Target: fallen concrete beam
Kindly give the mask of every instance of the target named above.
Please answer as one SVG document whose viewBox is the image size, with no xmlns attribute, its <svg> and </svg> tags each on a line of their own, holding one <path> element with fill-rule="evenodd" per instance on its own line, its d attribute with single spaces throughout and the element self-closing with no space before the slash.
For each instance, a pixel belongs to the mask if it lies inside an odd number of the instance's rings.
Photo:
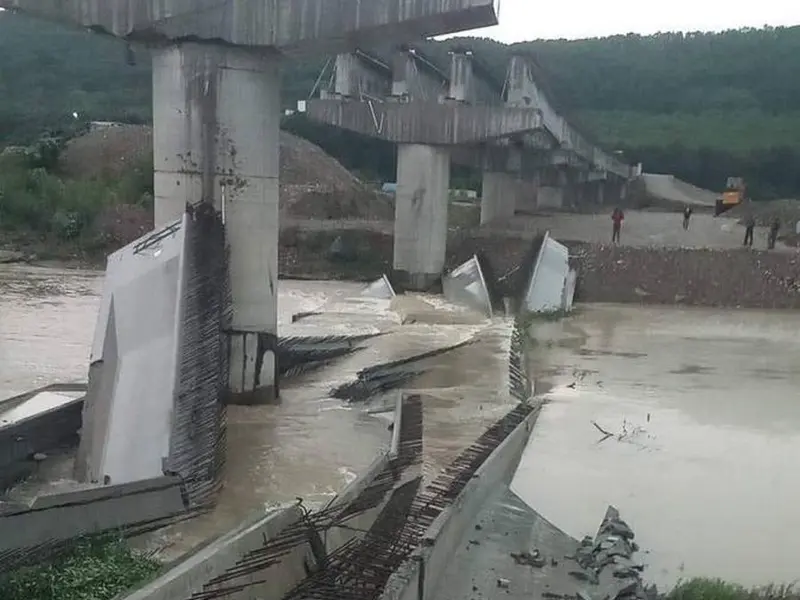
<svg viewBox="0 0 800 600">
<path fill-rule="evenodd" d="M 29 506 L 6 506 L 5 512 L 0 512 L 0 572 L 38 560 L 43 553 L 75 538 L 112 531 L 124 531 L 130 527 L 167 520 L 187 512 L 187 505 L 181 479 L 173 477 L 159 477 L 128 484 L 102 486 L 98 485 L 83 486 L 76 490 L 39 495 L 33 499 Z"/>
<path fill-rule="evenodd" d="M 82 421 L 83 396 L 80 392 L 72 393 L 56 393 L 48 391 L 42 391 L 32 395 L 27 394 L 19 400 L 11 399 L 0 404 L 0 491 L 10 487 L 29 474 L 36 463 L 34 456 L 40 453 L 45 453 L 67 445 L 76 446 Z"/>
<path fill-rule="evenodd" d="M 497 0 L 428 0 L 422 3 L 397 0 L 216 0 L 0 0 L 0 7 L 18 10 L 47 19 L 103 31 L 122 38 L 152 42 L 190 40 L 220 42 L 244 46 L 273 47 L 285 53 L 299 52 L 337 53 L 364 44 L 400 42 L 494 25 L 498 22 Z"/>
<path fill-rule="evenodd" d="M 315 573 L 323 573 L 328 560 L 340 552 L 344 546 L 352 546 L 365 537 L 394 496 L 393 492 L 410 480 L 419 479 L 421 475 L 421 405 L 418 398 L 399 398 L 396 408 L 396 425 L 390 450 L 378 456 L 368 468 L 320 511 L 307 513 L 302 506 L 297 505 L 254 516 L 240 526 L 192 554 L 168 571 L 126 596 L 124 600 L 187 600 L 202 594 L 212 595 L 216 592 L 236 600 L 279 600 L 291 592 L 294 597 L 303 597 L 296 592 L 312 582 Z M 242 568 L 248 564 L 257 565 L 252 569 Z"/>
<path fill-rule="evenodd" d="M 273 564 L 251 574 L 245 573 L 223 584 L 221 580 L 244 558 L 266 547 L 283 532 L 301 522 L 305 513 L 299 505 L 272 511 L 252 518 L 190 556 L 162 575 L 126 596 L 124 600 L 187 600 L 202 592 L 212 592 L 226 587 L 230 588 L 233 582 L 248 588 L 244 595 L 229 596 L 235 598 L 255 598 L 251 593 L 259 592 L 264 594 L 256 597 L 268 600 L 278 600 L 305 577 L 304 566 L 314 558 L 309 543 L 298 543 Z"/>
<path fill-rule="evenodd" d="M 350 130 L 365 135 L 404 144 L 447 145 L 475 144 L 494 139 L 532 132 L 542 128 L 543 124 L 540 111 L 522 108 L 466 105 L 462 104 L 441 104 L 437 102 L 395 103 L 353 102 L 320 99 L 305 102 L 305 110 L 310 118 L 333 126 Z"/>
<path fill-rule="evenodd" d="M 468 535 L 474 519 L 490 496 L 500 489 L 509 485 L 526 446 L 541 408 L 535 408 L 514 428 L 492 452 L 469 479 L 449 506 L 445 507 L 427 529 L 418 548 L 388 580 L 380 600 L 433 600 L 436 596 L 437 587 L 441 584 L 441 577 L 463 538 Z"/>
</svg>

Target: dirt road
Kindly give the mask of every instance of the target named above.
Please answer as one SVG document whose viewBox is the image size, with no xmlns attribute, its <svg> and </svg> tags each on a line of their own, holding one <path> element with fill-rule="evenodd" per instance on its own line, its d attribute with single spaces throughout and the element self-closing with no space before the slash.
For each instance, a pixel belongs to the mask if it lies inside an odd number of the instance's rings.
<svg viewBox="0 0 800 600">
<path fill-rule="evenodd" d="M 640 211 L 626 211 L 621 238 L 622 246 L 657 246 L 677 248 L 698 248 L 731 249 L 741 247 L 744 236 L 744 228 L 734 219 L 713 216 L 709 214 L 696 214 L 692 216 L 689 231 L 683 231 L 680 213 L 664 213 Z M 611 236 L 610 210 L 608 214 L 582 214 L 554 213 L 514 218 L 509 223 L 497 226 L 491 229 L 534 230 L 549 230 L 555 239 L 567 241 L 580 241 L 594 243 L 609 243 Z M 767 227 L 756 227 L 754 248 L 767 249 Z M 789 249 L 780 243 L 777 248 L 785 252 Z"/>
</svg>

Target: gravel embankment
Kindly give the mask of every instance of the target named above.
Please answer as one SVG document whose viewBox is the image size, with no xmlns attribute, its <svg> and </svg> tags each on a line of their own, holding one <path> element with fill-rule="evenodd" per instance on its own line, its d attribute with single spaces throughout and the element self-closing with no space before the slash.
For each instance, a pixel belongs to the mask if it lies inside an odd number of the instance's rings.
<svg viewBox="0 0 800 600">
<path fill-rule="evenodd" d="M 800 308 L 800 254 L 738 250 L 640 248 L 570 243 L 573 265 L 579 272 L 577 299 L 584 302 L 624 302 L 658 304 L 677 304 L 718 307 L 768 308 Z"/>
</svg>

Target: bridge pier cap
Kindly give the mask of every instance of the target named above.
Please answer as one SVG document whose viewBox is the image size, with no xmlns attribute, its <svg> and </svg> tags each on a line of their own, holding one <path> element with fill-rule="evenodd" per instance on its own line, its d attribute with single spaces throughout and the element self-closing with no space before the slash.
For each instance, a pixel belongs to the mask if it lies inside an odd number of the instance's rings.
<svg viewBox="0 0 800 600">
<path fill-rule="evenodd" d="M 498 24 L 499 0 L 427 0 L 410 2 L 406 0 L 61 0 L 0 0 L 0 7 L 24 12 L 46 19 L 102 31 L 132 41 L 169 43 L 187 40 L 242 46 L 271 47 L 285 54 L 328 53 L 346 52 L 359 45 L 393 42 L 400 43 L 422 38 L 491 26 Z"/>
</svg>

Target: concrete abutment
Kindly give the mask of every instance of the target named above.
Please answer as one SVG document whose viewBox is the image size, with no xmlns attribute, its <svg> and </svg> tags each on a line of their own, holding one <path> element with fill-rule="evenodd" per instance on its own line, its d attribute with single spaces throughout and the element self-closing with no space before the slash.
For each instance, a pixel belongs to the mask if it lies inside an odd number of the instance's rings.
<svg viewBox="0 0 800 600">
<path fill-rule="evenodd" d="M 444 268 L 447 236 L 448 199 L 450 175 L 450 153 L 446 148 L 414 144 L 402 144 L 398 148 L 397 183 L 395 214 L 394 259 L 393 267 L 399 284 L 406 289 L 425 290 L 439 279 Z"/>
<path fill-rule="evenodd" d="M 279 212 L 279 180 L 280 55 L 275 51 L 187 43 L 155 49 L 153 63 L 154 108 L 155 220 L 157 228 L 179 218 L 187 205 L 204 202 L 212 204 L 223 213 L 229 250 L 229 270 L 233 310 L 230 340 L 231 364 L 229 385 L 232 402 L 256 403 L 271 400 L 276 394 L 276 383 L 274 342 L 277 331 L 277 299 Z"/>
</svg>

